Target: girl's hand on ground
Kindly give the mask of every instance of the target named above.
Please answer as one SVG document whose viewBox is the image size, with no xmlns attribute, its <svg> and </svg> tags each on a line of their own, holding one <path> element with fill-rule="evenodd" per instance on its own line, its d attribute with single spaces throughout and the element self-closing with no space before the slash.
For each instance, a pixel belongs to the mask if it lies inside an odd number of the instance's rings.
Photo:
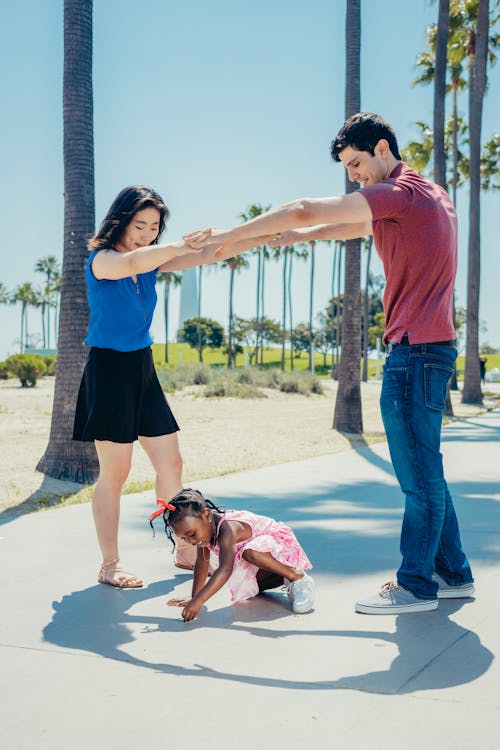
<svg viewBox="0 0 500 750">
<path fill-rule="evenodd" d="M 185 622 L 188 622 L 196 618 L 202 606 L 202 603 L 198 603 L 194 598 L 187 603 L 182 612 L 182 616 Z"/>
<path fill-rule="evenodd" d="M 178 599 L 172 598 L 166 602 L 166 605 L 169 606 L 183 607 L 187 604 L 189 600 L 185 599 Z"/>
</svg>

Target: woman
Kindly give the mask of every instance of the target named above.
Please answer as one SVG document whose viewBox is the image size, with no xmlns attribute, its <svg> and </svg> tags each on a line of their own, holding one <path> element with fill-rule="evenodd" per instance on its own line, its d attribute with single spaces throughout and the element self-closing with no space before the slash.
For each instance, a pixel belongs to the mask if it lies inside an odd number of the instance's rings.
<svg viewBox="0 0 500 750">
<path fill-rule="evenodd" d="M 156 471 L 156 496 L 169 499 L 181 490 L 182 460 L 176 434 L 179 428 L 158 382 L 152 359 L 150 327 L 157 299 L 155 287 L 156 273 L 174 258 L 194 251 L 183 242 L 158 245 L 158 239 L 164 229 L 169 212 L 162 198 L 153 190 L 140 186 L 131 186 L 123 189 L 116 198 L 96 235 L 89 242 L 90 255 L 86 272 L 90 317 L 86 342 L 91 348 L 80 386 L 75 417 L 73 440 L 95 441 L 100 471 L 92 502 L 92 510 L 103 561 L 98 576 L 98 582 L 122 588 L 142 587 L 141 579 L 123 568 L 118 551 L 118 531 L 121 491 L 130 471 L 133 443 L 138 439 Z M 178 540 L 176 566 L 193 568 L 193 549 Z"/>
</svg>

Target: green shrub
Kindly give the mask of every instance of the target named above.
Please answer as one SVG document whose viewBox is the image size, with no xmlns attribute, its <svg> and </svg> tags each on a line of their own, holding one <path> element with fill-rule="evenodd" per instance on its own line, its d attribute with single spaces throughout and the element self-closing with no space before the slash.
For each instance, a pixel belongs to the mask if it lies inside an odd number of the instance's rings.
<svg viewBox="0 0 500 750">
<path fill-rule="evenodd" d="M 206 387 L 204 393 L 205 397 L 222 397 L 245 398 L 266 398 L 265 394 L 258 388 L 251 384 L 241 383 L 236 380 L 234 376 L 230 375 L 226 375 L 218 378 Z"/>
<path fill-rule="evenodd" d="M 44 355 L 42 357 L 47 369 L 45 374 L 49 376 L 54 376 L 56 370 L 57 356 L 53 355 Z"/>
<path fill-rule="evenodd" d="M 1 379 L 5 380 L 13 377 L 13 373 L 10 371 L 6 361 L 2 361 L 1 363 L 0 361 L 0 379 Z"/>
<path fill-rule="evenodd" d="M 18 354 L 9 356 L 5 362 L 10 371 L 20 379 L 22 387 L 35 387 L 37 379 L 46 373 L 47 367 L 42 357 L 34 354 Z"/>
</svg>

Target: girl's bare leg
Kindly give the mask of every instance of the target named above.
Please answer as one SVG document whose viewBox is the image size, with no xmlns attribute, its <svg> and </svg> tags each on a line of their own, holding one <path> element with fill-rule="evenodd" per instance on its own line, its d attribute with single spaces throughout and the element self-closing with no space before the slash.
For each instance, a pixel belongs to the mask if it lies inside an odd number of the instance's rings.
<svg viewBox="0 0 500 750">
<path fill-rule="evenodd" d="M 243 553 L 242 557 L 248 562 L 258 567 L 262 571 L 280 576 L 282 578 L 286 578 L 290 581 L 294 581 L 303 577 L 304 573 L 290 566 L 282 564 L 278 561 L 268 552 L 261 552 L 250 549 L 246 549 Z"/>
</svg>

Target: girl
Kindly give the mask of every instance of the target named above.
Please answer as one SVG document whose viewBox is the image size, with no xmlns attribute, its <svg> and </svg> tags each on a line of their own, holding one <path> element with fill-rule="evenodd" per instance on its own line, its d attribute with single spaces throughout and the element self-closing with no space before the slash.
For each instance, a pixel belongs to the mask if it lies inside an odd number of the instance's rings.
<svg viewBox="0 0 500 750">
<path fill-rule="evenodd" d="M 168 268 L 167 264 L 186 254 L 193 256 L 193 251 L 183 242 L 157 245 L 169 214 L 166 204 L 155 191 L 141 186 L 129 186 L 122 190 L 112 204 L 98 232 L 89 242 L 90 255 L 86 272 L 90 317 L 86 342 L 91 348 L 81 383 L 76 409 L 73 440 L 94 441 L 98 456 L 100 471 L 93 495 L 92 510 L 103 561 L 98 576 L 98 582 L 122 588 L 143 586 L 141 579 L 123 569 L 118 550 L 118 528 L 121 490 L 129 472 L 134 441 L 139 440 L 155 469 L 157 493 L 170 498 L 180 490 L 182 461 L 177 438 L 178 426 L 158 382 L 152 359 L 150 327 L 157 299 L 155 287 L 157 271 Z M 193 569 L 194 560 L 177 548 L 176 566 Z M 183 545 L 190 555 L 193 551 L 188 545 Z"/>
<path fill-rule="evenodd" d="M 167 503 L 159 498 L 156 502 L 161 508 L 150 515 L 150 522 L 159 515 L 163 515 L 167 536 L 172 540 L 172 532 L 197 549 L 191 600 L 171 599 L 166 605 L 183 607 L 182 616 L 186 622 L 195 618 L 205 602 L 227 582 L 234 602 L 254 597 L 259 593 L 285 584 L 294 613 L 305 613 L 313 607 L 314 590 L 313 579 L 304 572 L 312 567 L 310 562 L 291 529 L 287 526 L 270 518 L 245 511 L 222 511 L 198 491 L 185 488 Z M 221 560 L 208 583 L 207 579 L 211 549 Z"/>
</svg>

